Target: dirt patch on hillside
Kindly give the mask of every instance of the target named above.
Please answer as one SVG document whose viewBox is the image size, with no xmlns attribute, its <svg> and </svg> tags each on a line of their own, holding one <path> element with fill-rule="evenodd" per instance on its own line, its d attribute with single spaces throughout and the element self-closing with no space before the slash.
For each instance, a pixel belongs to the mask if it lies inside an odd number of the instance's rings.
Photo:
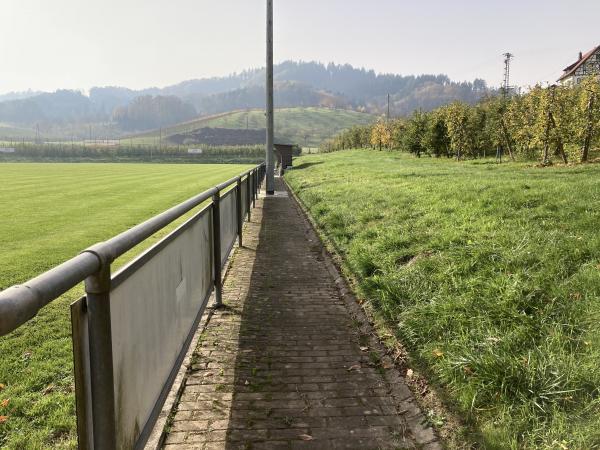
<svg viewBox="0 0 600 450">
<path fill-rule="evenodd" d="M 224 146 L 229 145 L 233 146 L 242 145 L 258 145 L 265 144 L 266 140 L 266 129 L 240 129 L 214 128 L 204 127 L 185 133 L 171 135 L 167 139 L 170 143 L 178 145 L 200 144 L 218 146 Z"/>
</svg>

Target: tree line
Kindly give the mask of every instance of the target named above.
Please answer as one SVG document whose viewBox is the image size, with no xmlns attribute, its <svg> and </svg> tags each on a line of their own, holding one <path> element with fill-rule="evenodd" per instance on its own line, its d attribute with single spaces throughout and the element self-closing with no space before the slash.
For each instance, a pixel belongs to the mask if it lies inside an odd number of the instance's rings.
<svg viewBox="0 0 600 450">
<path fill-rule="evenodd" d="M 356 126 L 323 143 L 322 151 L 327 152 L 352 148 L 395 149 L 412 153 L 418 157 L 425 154 L 437 157 L 446 156 L 458 159 L 486 157 L 494 154 L 500 159 L 504 155 L 512 160 L 521 159 L 539 159 L 542 165 L 550 165 L 555 158 L 565 163 L 576 161 L 583 162 L 588 161 L 591 150 L 600 143 L 600 84 L 597 77 L 590 77 L 577 86 L 554 85 L 545 88 L 538 85 L 521 95 L 489 95 L 474 105 L 456 101 L 428 112 L 417 110 L 408 117 L 388 120 L 382 118 L 372 125 Z"/>
<path fill-rule="evenodd" d="M 115 108 L 112 117 L 113 122 L 117 123 L 123 130 L 139 130 L 157 128 L 193 119 L 197 116 L 196 111 L 191 104 L 183 102 L 179 97 L 171 96 L 155 96 L 147 95 L 135 98 L 129 105 Z"/>
<path fill-rule="evenodd" d="M 98 161 L 151 162 L 184 162 L 207 163 L 259 163 L 264 160 L 264 146 L 258 145 L 218 146 L 202 145 L 202 152 L 192 153 L 188 152 L 191 147 L 183 145 L 139 145 L 131 144 L 109 145 L 94 145 L 68 142 L 39 144 L 25 142 L 14 145 L 14 153 L 0 153 L 0 162 L 9 161 Z"/>
</svg>

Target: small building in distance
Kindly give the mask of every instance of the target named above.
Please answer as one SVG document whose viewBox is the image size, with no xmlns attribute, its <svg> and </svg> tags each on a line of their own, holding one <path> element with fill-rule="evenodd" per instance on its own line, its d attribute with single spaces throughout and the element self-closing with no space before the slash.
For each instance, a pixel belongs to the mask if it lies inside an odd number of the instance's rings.
<svg viewBox="0 0 600 450">
<path fill-rule="evenodd" d="M 294 151 L 295 146 L 286 144 L 275 144 L 274 148 L 277 160 L 277 169 L 280 175 L 283 175 L 284 171 L 289 167 L 292 167 L 292 159 Z"/>
<path fill-rule="evenodd" d="M 563 74 L 558 81 L 562 84 L 566 84 L 575 85 L 580 84 L 582 80 L 591 75 L 600 75 L 600 44 L 585 54 L 580 53 L 577 61 L 565 68 Z"/>
</svg>

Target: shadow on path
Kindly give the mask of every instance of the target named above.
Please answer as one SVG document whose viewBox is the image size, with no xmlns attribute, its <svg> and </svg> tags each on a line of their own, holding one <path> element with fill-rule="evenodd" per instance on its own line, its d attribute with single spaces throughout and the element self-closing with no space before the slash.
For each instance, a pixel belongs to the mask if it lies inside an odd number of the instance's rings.
<svg viewBox="0 0 600 450">
<path fill-rule="evenodd" d="M 225 307 L 215 312 L 200 339 L 192 368 L 165 448 L 240 449 L 352 448 L 357 449 L 394 449 L 415 447 L 415 440 L 410 431 L 410 417 L 421 414 L 406 393 L 404 407 L 393 397 L 382 370 L 375 361 L 378 357 L 361 344 L 361 337 L 324 261 L 321 244 L 309 229 L 294 200 L 284 194 L 259 200 L 251 223 L 247 224 L 243 248 L 238 249 L 229 270 L 224 287 Z M 427 442 L 424 448 L 437 449 L 439 444 Z M 286 190 L 281 180 L 277 180 L 277 191 Z"/>
</svg>

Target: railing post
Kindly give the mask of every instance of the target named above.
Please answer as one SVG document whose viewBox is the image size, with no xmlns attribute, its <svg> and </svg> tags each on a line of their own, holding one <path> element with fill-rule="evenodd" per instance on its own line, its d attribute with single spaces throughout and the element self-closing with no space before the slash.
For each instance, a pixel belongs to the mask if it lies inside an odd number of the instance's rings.
<svg viewBox="0 0 600 450">
<path fill-rule="evenodd" d="M 255 172 L 256 172 L 257 179 L 256 182 L 256 193 L 257 197 L 260 190 L 260 174 L 261 169 L 259 168 L 257 168 Z"/>
<path fill-rule="evenodd" d="M 251 197 L 252 193 L 251 184 L 251 178 L 250 174 L 249 174 L 246 181 L 247 185 L 246 194 L 247 213 L 247 221 L 250 222 L 251 220 Z"/>
<path fill-rule="evenodd" d="M 218 192 L 212 196 L 212 209 L 213 241 L 213 257 L 214 275 L 215 297 L 215 307 L 222 307 L 222 280 L 221 241 L 220 207 L 220 192 Z"/>
<path fill-rule="evenodd" d="M 94 450 L 112 450 L 116 448 L 115 404 L 111 325 L 110 306 L 110 291 L 111 283 L 109 263 L 102 261 L 102 266 L 99 272 L 89 277 L 85 281 L 86 299 L 89 321 L 90 380 L 92 401 L 92 419 L 94 446 Z M 101 255 L 95 254 L 101 259 Z"/>
<path fill-rule="evenodd" d="M 257 171 L 255 170 L 252 175 L 252 194 L 253 192 L 252 199 L 253 199 L 252 203 L 252 207 L 255 208 L 256 207 L 257 189 Z"/>
<path fill-rule="evenodd" d="M 257 189 L 260 193 L 262 181 L 262 167 L 263 166 L 259 167 L 257 172 L 258 176 L 257 183 L 258 187 Z"/>
<path fill-rule="evenodd" d="M 237 179 L 236 189 L 237 220 L 238 244 L 240 248 L 243 246 L 243 240 L 242 236 L 244 219 L 243 215 L 242 202 L 242 186 L 241 177 Z"/>
</svg>

